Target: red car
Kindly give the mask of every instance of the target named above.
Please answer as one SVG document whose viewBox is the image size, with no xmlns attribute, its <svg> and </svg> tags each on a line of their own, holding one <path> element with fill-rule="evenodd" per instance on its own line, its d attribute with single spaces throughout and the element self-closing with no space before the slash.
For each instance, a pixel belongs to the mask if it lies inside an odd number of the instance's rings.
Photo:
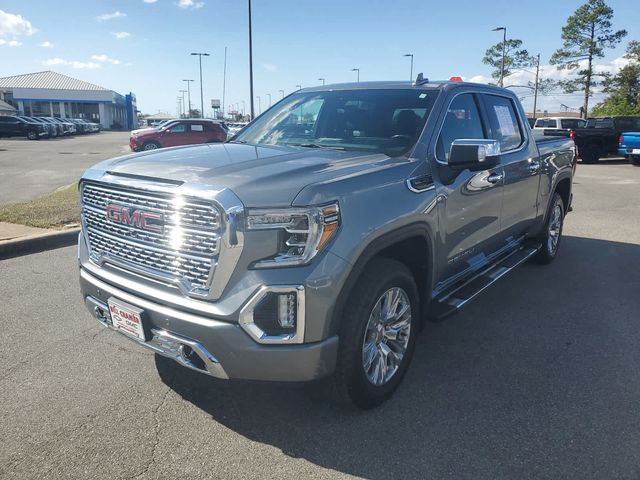
<svg viewBox="0 0 640 480">
<path fill-rule="evenodd" d="M 145 130 L 134 133 L 130 136 L 130 148 L 136 152 L 144 150 L 152 150 L 160 148 L 185 145 L 209 143 L 226 141 L 227 137 L 227 132 L 221 124 L 213 120 L 201 119 L 185 119 L 172 122 L 160 128 Z"/>
</svg>

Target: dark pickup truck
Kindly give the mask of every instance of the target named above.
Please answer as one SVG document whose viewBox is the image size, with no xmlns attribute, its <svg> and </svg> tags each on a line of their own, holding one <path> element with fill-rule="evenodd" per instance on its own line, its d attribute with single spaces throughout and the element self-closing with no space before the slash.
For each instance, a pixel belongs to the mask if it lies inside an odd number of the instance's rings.
<svg viewBox="0 0 640 480">
<path fill-rule="evenodd" d="M 578 148 L 579 155 L 583 163 L 591 164 L 597 163 L 600 158 L 610 155 L 617 155 L 618 151 L 620 135 L 624 132 L 640 130 L 640 116 L 618 116 L 614 117 L 592 118 L 587 120 L 587 124 L 585 128 L 577 128 L 568 133 Z"/>
<path fill-rule="evenodd" d="M 422 320 L 447 316 L 528 259 L 549 264 L 559 252 L 564 214 L 570 210 L 575 144 L 567 137 L 534 137 L 517 97 L 507 89 L 454 81 L 431 82 L 420 78 L 415 82 L 380 82 L 331 85 L 297 91 L 264 112 L 228 142 L 145 151 L 102 162 L 87 171 L 80 182 L 82 226 L 78 250 L 82 296 L 93 318 L 157 353 L 184 366 L 218 378 L 292 382 L 331 377 L 333 393 L 364 408 L 375 406 L 393 394 L 408 368 Z M 519 295 L 535 295 L 535 281 Z"/>
</svg>

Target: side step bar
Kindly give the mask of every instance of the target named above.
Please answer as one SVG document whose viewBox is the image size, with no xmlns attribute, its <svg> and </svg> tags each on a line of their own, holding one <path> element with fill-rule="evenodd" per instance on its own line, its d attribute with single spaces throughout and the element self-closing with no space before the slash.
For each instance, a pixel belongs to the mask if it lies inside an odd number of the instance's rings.
<svg viewBox="0 0 640 480">
<path fill-rule="evenodd" d="M 527 245 L 522 248 L 511 253 L 497 262 L 462 284 L 455 287 L 451 290 L 444 292 L 432 302 L 429 312 L 429 319 L 433 321 L 439 321 L 457 312 L 460 308 L 479 294 L 495 282 L 537 253 L 540 247 L 539 245 Z"/>
</svg>

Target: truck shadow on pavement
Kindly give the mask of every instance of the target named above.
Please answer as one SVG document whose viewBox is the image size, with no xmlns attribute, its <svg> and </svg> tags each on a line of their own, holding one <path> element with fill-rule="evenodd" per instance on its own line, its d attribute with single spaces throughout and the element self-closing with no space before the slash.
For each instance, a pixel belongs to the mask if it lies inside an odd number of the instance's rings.
<svg viewBox="0 0 640 480">
<path fill-rule="evenodd" d="M 558 259 L 550 266 L 525 265 L 488 290 L 457 315 L 439 324 L 428 323 L 419 337 L 413 363 L 400 389 L 389 402 L 371 411 L 349 411 L 326 404 L 316 395 L 322 384 L 311 387 L 216 381 L 158 358 L 157 363 L 161 379 L 187 401 L 211 415 L 211 419 L 253 441 L 271 445 L 289 455 L 332 470 L 368 478 L 605 478 L 617 473 L 626 478 L 637 475 L 631 461 L 640 449 L 640 419 L 637 413 L 640 392 L 640 331 L 638 327 L 640 280 L 640 245 L 564 236 Z"/>
</svg>

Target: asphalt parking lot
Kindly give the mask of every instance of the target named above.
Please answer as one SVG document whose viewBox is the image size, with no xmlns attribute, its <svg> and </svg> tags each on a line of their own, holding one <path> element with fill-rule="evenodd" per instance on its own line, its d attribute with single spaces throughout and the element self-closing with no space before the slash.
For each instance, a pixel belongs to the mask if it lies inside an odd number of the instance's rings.
<svg viewBox="0 0 640 480">
<path fill-rule="evenodd" d="M 21 138 L 0 138 L 0 145 L 0 204 L 28 200 L 47 193 L 78 180 L 86 168 L 102 160 L 130 152 L 128 145 L 129 132 L 101 132 L 99 133 L 69 137 L 31 141 Z"/>
<path fill-rule="evenodd" d="M 321 402 L 313 389 L 288 386 L 221 382 L 161 361 L 158 374 L 153 355 L 115 333 L 101 328 L 87 313 L 79 294 L 74 246 L 0 262 L 0 433 L 0 477 L 16 479 L 249 478 L 341 478 L 562 479 L 640 479 L 640 214 L 640 168 L 616 161 L 578 167 L 573 212 L 567 217 L 560 255 L 552 266 L 525 265 L 480 296 L 459 314 L 439 324 L 428 324 L 419 339 L 413 363 L 398 393 L 378 410 L 348 413 Z"/>
</svg>

